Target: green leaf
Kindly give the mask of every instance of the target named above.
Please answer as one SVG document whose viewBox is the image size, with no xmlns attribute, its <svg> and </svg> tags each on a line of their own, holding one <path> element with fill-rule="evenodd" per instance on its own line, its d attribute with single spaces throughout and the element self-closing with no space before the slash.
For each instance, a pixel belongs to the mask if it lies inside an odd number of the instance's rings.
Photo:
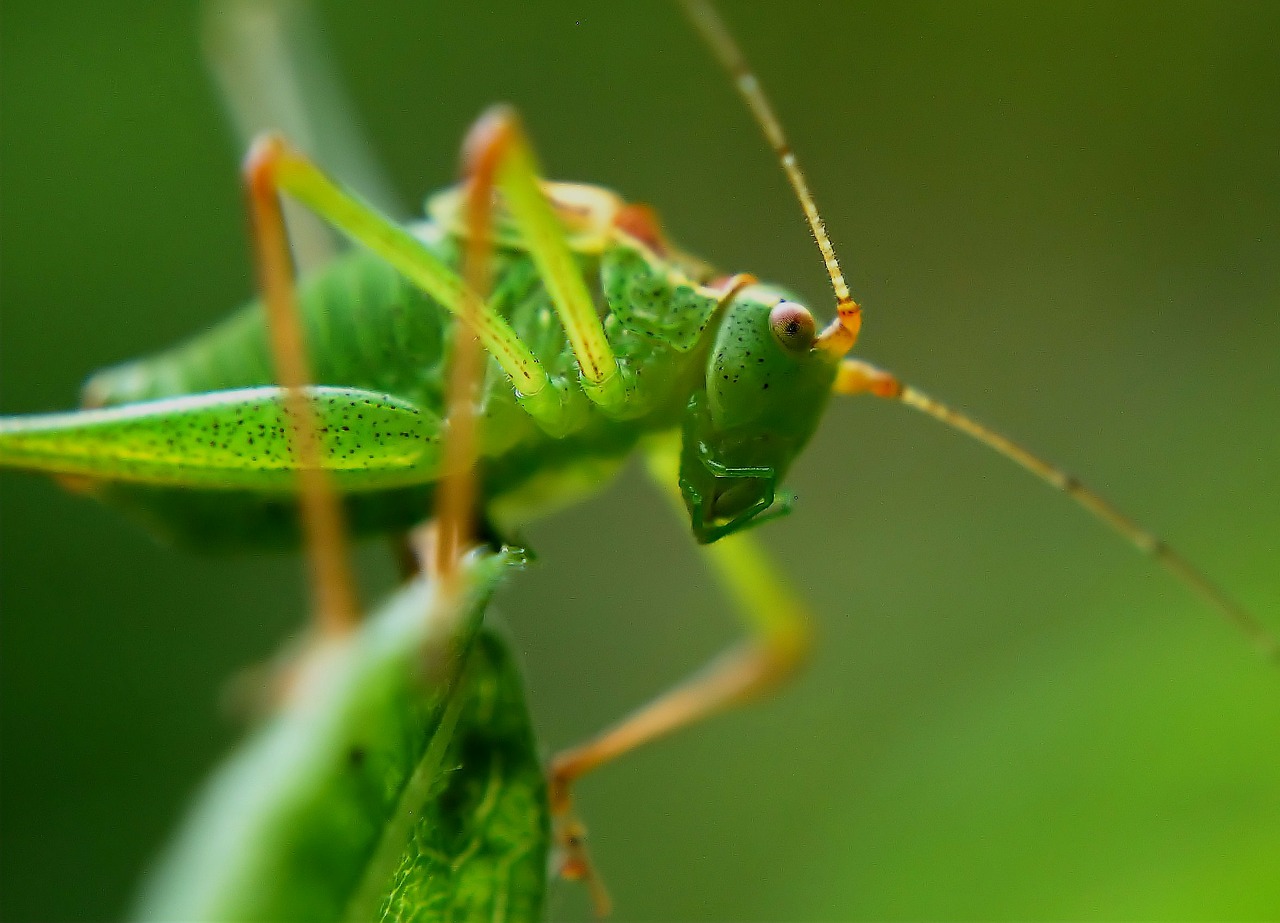
<svg viewBox="0 0 1280 923">
<path fill-rule="evenodd" d="M 485 608 L 498 581 L 523 560 L 512 551 L 473 560 L 453 631 L 433 603 L 431 588 L 421 581 L 407 587 L 348 640 L 309 652 L 285 704 L 214 774 L 149 882 L 136 915 L 141 919 L 199 921 L 531 920 L 539 918 L 545 883 L 549 827 L 545 785 L 517 673 L 502 637 L 480 626 Z"/>
</svg>

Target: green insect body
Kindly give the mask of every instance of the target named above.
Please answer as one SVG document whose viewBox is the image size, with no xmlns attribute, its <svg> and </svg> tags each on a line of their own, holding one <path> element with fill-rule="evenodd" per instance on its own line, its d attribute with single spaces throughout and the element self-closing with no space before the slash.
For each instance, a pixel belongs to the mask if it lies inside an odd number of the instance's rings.
<svg viewBox="0 0 1280 923">
<path fill-rule="evenodd" d="M 301 381 L 284 347 L 269 345 L 268 310 L 288 321 L 292 307 L 279 202 L 282 195 L 309 209 L 357 243 L 357 248 L 301 284 L 298 301 L 319 445 L 314 460 L 328 471 L 354 532 L 401 532 L 431 515 L 450 440 L 445 390 L 464 316 L 489 356 L 475 398 L 479 437 L 475 455 L 481 512 L 499 534 L 602 485 L 630 453 L 655 436 L 649 473 L 680 494 L 707 564 L 738 609 L 749 632 L 746 642 L 610 729 L 551 758 L 544 788 L 534 772 L 495 777 L 533 805 L 513 842 L 499 829 L 491 865 L 543 868 L 544 796 L 559 869 L 566 877 L 593 878 L 570 792 L 578 779 L 622 754 L 775 688 L 803 663 L 813 641 L 805 608 L 744 529 L 790 509 L 778 485 L 811 437 L 832 393 L 896 399 L 989 447 L 1071 498 L 1201 596 L 1270 656 L 1280 656 L 1276 637 L 1183 557 L 1060 468 L 884 371 L 845 356 L 856 343 L 862 319 L 782 128 L 727 30 L 706 0 L 684 0 L 687 13 L 731 75 L 777 155 L 802 205 L 831 280 L 838 317 L 819 335 L 810 312 L 780 289 L 717 273 L 668 244 L 647 212 L 595 187 L 543 183 L 513 111 L 497 108 L 482 116 L 463 146 L 469 185 L 433 196 L 426 221 L 401 229 L 342 189 L 280 137 L 259 138 L 244 165 L 267 303 L 253 302 L 217 328 L 162 354 L 103 371 L 86 384 L 84 411 L 0 420 L 0 464 L 61 474 L 172 537 L 197 545 L 237 547 L 298 539 L 303 425 L 289 418 L 294 396 L 274 382 Z M 459 879 L 446 889 L 466 897 L 470 872 L 438 848 L 451 832 L 433 818 L 416 831 L 400 866 L 380 865 L 415 905 L 433 899 L 421 883 L 447 869 Z M 311 503 L 310 551 L 340 551 L 340 526 L 323 536 Z M 528 728 L 523 723 L 505 738 L 520 743 L 524 770 L 530 768 Z M 312 576 L 343 577 L 335 555 Z M 468 237 L 471 228 L 492 234 L 492 253 Z M 319 478 L 302 499 L 328 501 Z M 342 596 L 317 578 L 317 601 Z M 335 734 L 317 737 L 329 756 L 351 751 L 331 746 Z M 485 251 L 490 262 L 478 273 L 469 251 Z M 475 215 L 496 202 L 492 227 Z M 492 749 L 495 739 L 477 733 L 475 747 Z M 511 696 L 499 707 L 522 710 Z"/>
<path fill-rule="evenodd" d="M 724 290 L 702 264 L 609 226 L 590 236 L 566 228 L 566 238 L 592 290 L 621 373 L 636 383 L 624 412 L 611 414 L 586 398 L 578 384 L 579 368 L 546 288 L 509 219 L 499 219 L 492 304 L 511 325 L 573 407 L 563 432 L 548 433 L 522 408 L 506 374 L 491 360 L 478 401 L 482 485 L 488 514 L 502 525 L 516 523 L 600 485 L 646 434 L 681 428 L 684 445 L 681 479 L 695 534 L 704 542 L 740 528 L 771 509 L 780 513 L 776 483 L 813 432 L 834 378 L 837 364 L 812 347 L 813 320 L 779 290 L 755 284 Z M 270 358 L 263 305 L 255 301 L 217 327 L 169 351 L 100 372 L 85 385 L 86 411 L 4 421 L 0 426 L 0 462 L 95 479 L 104 498 L 139 514 L 162 531 L 198 545 L 274 542 L 295 534 L 296 455 Z M 356 249 L 301 285 L 300 304 L 312 363 L 323 459 L 358 531 L 400 530 L 425 517 L 440 470 L 446 370 L 457 321 L 446 309 L 375 255 Z M 455 219 L 459 196 L 448 190 L 429 203 L 430 219 L 412 227 L 413 235 L 456 272 L 464 239 Z M 609 202 L 613 195 L 590 187 L 550 185 Z"/>
</svg>

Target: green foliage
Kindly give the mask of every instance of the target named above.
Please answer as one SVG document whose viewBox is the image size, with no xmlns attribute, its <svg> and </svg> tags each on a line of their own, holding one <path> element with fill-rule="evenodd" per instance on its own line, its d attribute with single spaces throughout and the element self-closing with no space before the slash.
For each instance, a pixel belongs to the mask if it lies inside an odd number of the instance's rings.
<svg viewBox="0 0 1280 923">
<path fill-rule="evenodd" d="M 285 703 L 211 779 L 147 888 L 136 916 L 146 920 L 339 921 L 530 920 L 539 917 L 545 881 L 548 822 L 545 786 L 517 674 L 501 637 L 481 627 L 484 609 L 499 579 L 520 562 L 516 553 L 506 552 L 474 561 L 455 624 L 441 614 L 426 583 L 411 584 L 344 642 L 310 648 L 297 668 Z"/>
<path fill-rule="evenodd" d="M 384 879 L 380 886 L 385 893 L 376 918 L 383 921 L 426 923 L 437 920 L 525 920 L 538 918 L 545 884 L 547 835 L 544 777 L 532 745 L 532 736 L 519 682 L 502 639 L 482 631 L 471 654 L 463 710 L 454 729 L 444 765 L 447 774 L 437 790 L 430 792 L 399 858 L 389 889 Z"/>
</svg>

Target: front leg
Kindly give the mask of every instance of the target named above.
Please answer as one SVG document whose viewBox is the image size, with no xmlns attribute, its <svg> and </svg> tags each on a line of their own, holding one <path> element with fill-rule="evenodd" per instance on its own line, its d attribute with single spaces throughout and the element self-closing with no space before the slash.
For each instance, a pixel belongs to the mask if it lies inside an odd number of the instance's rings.
<svg viewBox="0 0 1280 923">
<path fill-rule="evenodd" d="M 535 157 L 513 108 L 498 105 L 482 115 L 469 132 L 463 150 L 464 168 L 472 182 L 490 184 L 502 193 L 506 205 L 535 264 L 565 330 L 580 371 L 581 385 L 590 400 L 611 416 L 621 418 L 629 416 L 635 404 L 633 376 L 615 357 L 582 273 L 567 242 L 565 230 L 544 193 Z"/>
<path fill-rule="evenodd" d="M 591 888 L 598 914 L 605 915 L 610 907 L 607 894 L 593 870 L 584 840 L 584 828 L 573 812 L 571 787 L 579 778 L 630 751 L 718 713 L 771 692 L 795 673 L 805 660 L 811 646 L 810 618 L 805 608 L 752 537 L 740 532 L 699 548 L 722 588 L 733 602 L 748 631 L 748 638 L 719 656 L 698 673 L 583 744 L 557 754 L 550 763 L 549 780 L 554 833 L 560 853 L 559 872 L 566 878 L 585 879 Z M 676 486 L 678 451 L 673 441 L 655 448 L 649 456 L 649 473 L 681 512 L 684 504 Z"/>
</svg>

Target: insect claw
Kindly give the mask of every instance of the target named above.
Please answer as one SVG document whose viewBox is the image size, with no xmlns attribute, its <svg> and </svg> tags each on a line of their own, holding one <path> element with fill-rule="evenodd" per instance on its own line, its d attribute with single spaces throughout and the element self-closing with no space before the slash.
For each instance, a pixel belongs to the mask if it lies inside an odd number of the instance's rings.
<svg viewBox="0 0 1280 923">
<path fill-rule="evenodd" d="M 587 834 L 585 827 L 572 812 L 571 803 L 566 794 L 561 793 L 561 797 L 552 796 L 554 819 L 553 840 L 555 844 L 551 861 L 551 872 L 565 881 L 580 881 L 586 884 L 592 901 L 596 918 L 602 919 L 610 915 L 612 910 L 612 900 L 607 889 L 592 863 L 586 843 Z"/>
</svg>

